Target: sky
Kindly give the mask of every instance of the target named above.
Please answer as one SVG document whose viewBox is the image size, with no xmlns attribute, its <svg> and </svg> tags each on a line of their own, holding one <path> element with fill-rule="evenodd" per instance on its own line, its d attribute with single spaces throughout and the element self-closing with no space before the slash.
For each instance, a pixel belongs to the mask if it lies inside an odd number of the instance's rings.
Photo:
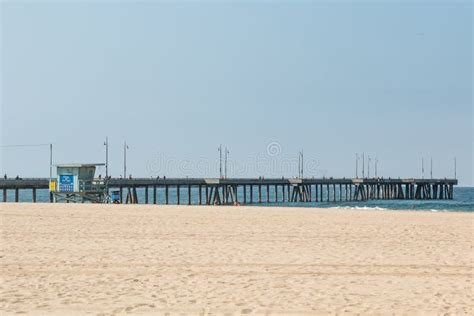
<svg viewBox="0 0 474 316">
<path fill-rule="evenodd" d="M 382 1 L 110 1 L 3 1 L 0 6 L 1 156 L 1 173 L 9 176 L 40 177 L 49 175 L 49 146 L 11 147 L 19 145 L 53 144 L 53 163 L 105 162 L 105 137 L 109 139 L 109 174 L 118 177 L 123 174 L 124 141 L 127 145 L 127 173 L 137 177 L 219 177 L 219 143 L 228 147 L 228 177 L 293 177 L 298 175 L 298 151 L 304 150 L 305 177 L 354 177 L 356 173 L 356 154 L 364 158 L 364 175 L 373 177 L 377 160 L 377 177 L 426 178 L 432 176 L 453 178 L 455 157 L 460 185 L 474 186 L 473 164 L 472 1 Z M 358 163 L 358 176 L 363 175 L 361 157 Z"/>
</svg>

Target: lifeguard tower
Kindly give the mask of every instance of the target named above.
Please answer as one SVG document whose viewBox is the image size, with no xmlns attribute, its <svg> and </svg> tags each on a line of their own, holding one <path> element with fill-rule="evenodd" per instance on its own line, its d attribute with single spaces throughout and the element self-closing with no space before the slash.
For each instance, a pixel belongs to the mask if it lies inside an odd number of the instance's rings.
<svg viewBox="0 0 474 316">
<path fill-rule="evenodd" d="M 106 164 L 62 164 L 60 165 L 55 165 L 56 169 L 56 178 L 50 180 L 50 192 L 52 193 L 54 202 L 81 203 L 87 202 L 94 203 L 108 203 L 108 194 L 107 179 L 95 178 L 94 177 L 97 166 L 103 166 Z"/>
</svg>

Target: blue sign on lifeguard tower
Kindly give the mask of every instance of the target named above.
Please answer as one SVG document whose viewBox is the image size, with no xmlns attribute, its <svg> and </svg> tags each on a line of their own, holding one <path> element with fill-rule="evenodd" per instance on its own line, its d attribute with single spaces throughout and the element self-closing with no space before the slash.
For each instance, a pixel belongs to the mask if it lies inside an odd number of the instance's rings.
<svg viewBox="0 0 474 316">
<path fill-rule="evenodd" d="M 74 176 L 72 175 L 59 175 L 58 184 L 59 192 L 74 192 Z"/>
</svg>

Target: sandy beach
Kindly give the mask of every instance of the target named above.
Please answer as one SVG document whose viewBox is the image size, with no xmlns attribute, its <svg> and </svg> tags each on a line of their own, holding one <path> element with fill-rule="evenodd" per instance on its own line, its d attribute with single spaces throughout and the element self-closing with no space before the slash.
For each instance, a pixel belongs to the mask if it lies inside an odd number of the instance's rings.
<svg viewBox="0 0 474 316">
<path fill-rule="evenodd" d="M 392 313 L 401 314 L 474 314 L 473 251 L 474 213 L 454 213 L 291 208 L 112 205 L 32 204 L 0 204 L 1 254 L 0 313 L 57 314 L 158 314 L 166 312 L 200 314 L 331 314 L 335 313 L 360 314 Z"/>
</svg>

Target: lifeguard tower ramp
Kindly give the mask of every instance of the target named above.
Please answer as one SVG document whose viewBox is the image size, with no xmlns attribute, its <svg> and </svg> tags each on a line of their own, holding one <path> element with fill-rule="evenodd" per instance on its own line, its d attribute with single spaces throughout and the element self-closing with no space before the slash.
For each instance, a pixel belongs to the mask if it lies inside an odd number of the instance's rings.
<svg viewBox="0 0 474 316">
<path fill-rule="evenodd" d="M 98 166 L 104 166 L 104 164 L 63 164 L 59 165 L 56 165 L 56 178 L 50 180 L 50 190 L 53 196 L 53 202 L 80 203 L 89 202 L 92 203 L 108 203 L 108 192 L 107 179 L 95 178 L 95 171 Z"/>
</svg>

